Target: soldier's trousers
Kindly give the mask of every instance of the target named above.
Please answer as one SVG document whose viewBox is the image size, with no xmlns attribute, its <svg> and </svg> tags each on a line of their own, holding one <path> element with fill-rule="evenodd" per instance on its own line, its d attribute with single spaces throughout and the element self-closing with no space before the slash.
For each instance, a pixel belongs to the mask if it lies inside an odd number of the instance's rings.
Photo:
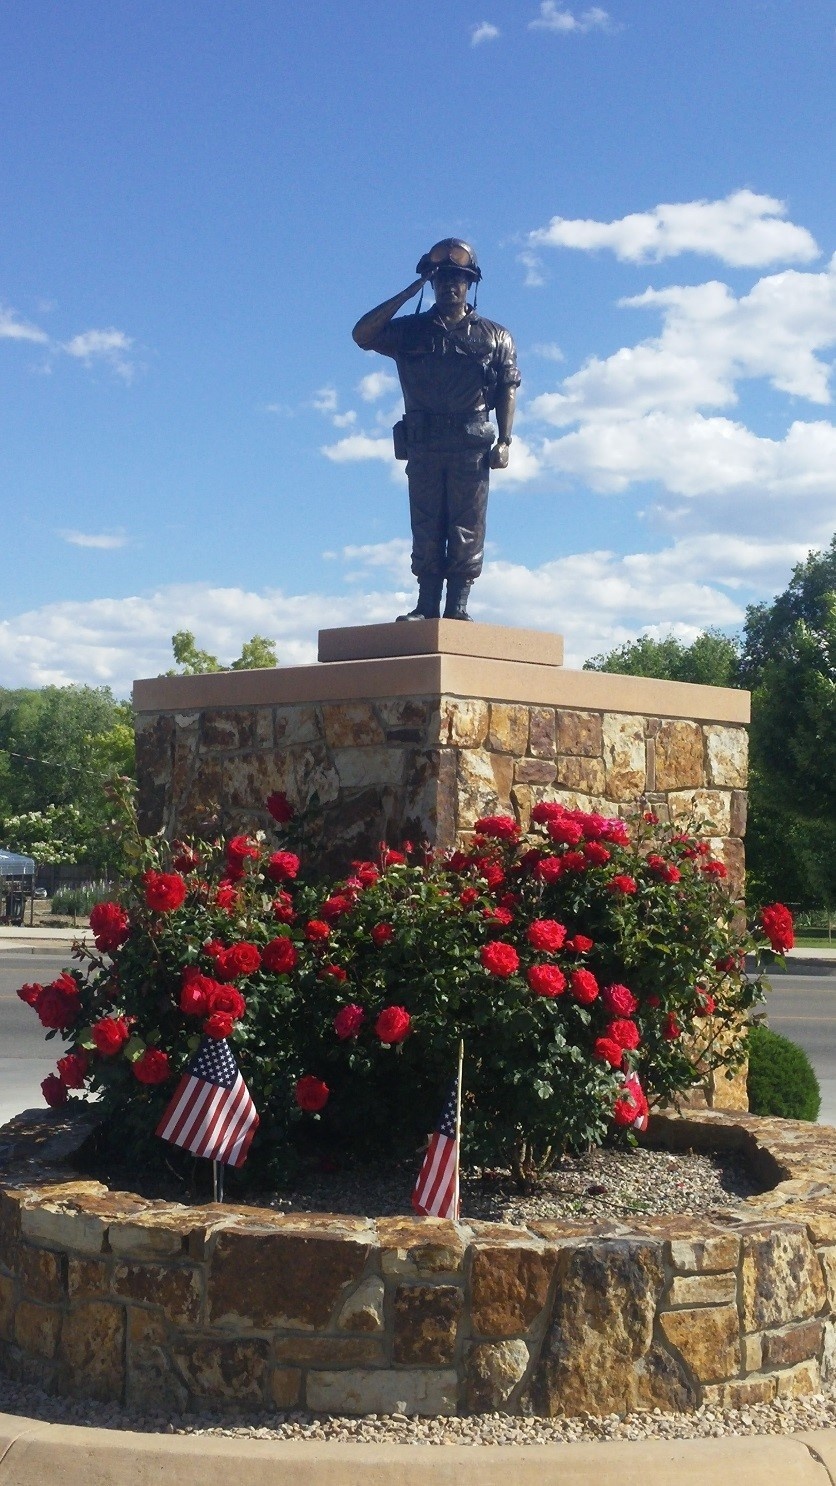
<svg viewBox="0 0 836 1486">
<path fill-rule="evenodd" d="M 483 562 L 489 478 L 489 451 L 485 448 L 436 449 L 430 446 L 412 446 L 407 465 L 411 522 L 413 539 L 412 572 L 418 577 L 454 577 L 469 581 L 479 576 Z"/>
</svg>

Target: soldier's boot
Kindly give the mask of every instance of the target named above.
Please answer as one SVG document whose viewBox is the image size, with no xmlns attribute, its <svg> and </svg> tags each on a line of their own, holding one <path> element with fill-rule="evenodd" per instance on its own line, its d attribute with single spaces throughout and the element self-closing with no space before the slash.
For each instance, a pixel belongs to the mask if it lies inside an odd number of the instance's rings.
<svg viewBox="0 0 836 1486">
<path fill-rule="evenodd" d="M 431 576 L 424 578 L 419 578 L 419 591 L 418 600 L 415 608 L 407 614 L 397 616 L 398 621 L 429 619 L 438 619 L 440 615 L 440 608 L 443 583 L 443 579 L 436 576 Z"/>
<path fill-rule="evenodd" d="M 471 621 L 471 617 L 467 612 L 467 602 L 473 580 L 452 577 L 447 580 L 446 600 L 443 618 Z"/>
</svg>

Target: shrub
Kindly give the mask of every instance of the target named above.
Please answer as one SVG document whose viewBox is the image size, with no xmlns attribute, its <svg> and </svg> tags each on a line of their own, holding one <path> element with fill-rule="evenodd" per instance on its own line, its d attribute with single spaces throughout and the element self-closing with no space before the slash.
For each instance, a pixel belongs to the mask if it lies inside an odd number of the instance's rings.
<svg viewBox="0 0 836 1486">
<path fill-rule="evenodd" d="M 812 1121 L 817 1119 L 821 1103 L 821 1091 L 812 1065 L 805 1051 L 787 1038 L 761 1025 L 753 1025 L 747 1039 L 749 1063 L 747 1083 L 750 1108 L 753 1113 Z"/>
<path fill-rule="evenodd" d="M 100 904 L 90 920 L 98 949 L 87 954 L 87 970 L 66 973 L 50 986 L 21 988 L 53 1036 L 64 1030 L 85 1067 L 81 1085 L 99 1094 L 109 1136 L 125 1154 L 156 1149 L 152 1134 L 177 1078 L 204 1035 L 228 1037 L 262 1119 L 251 1158 L 275 1178 L 304 1144 L 341 1159 L 362 1156 L 385 1162 L 414 1154 L 441 1107 L 464 1039 L 463 1142 L 465 1157 L 487 1165 L 582 1150 L 631 1125 L 652 1101 L 673 1099 L 717 1065 L 743 1059 L 745 1011 L 762 998 L 762 980 L 743 971 L 744 953 L 787 941 L 785 912 L 763 913 L 767 929 L 747 934 L 708 841 L 662 828 L 651 814 L 626 823 L 548 803 L 536 806 L 528 838 L 508 816 L 482 819 L 470 849 L 448 853 L 382 847 L 377 861 L 355 862 L 349 876 L 333 884 L 309 880 L 297 854 L 287 804 L 275 796 L 269 808 L 283 829 L 278 848 L 260 835 L 213 842 L 134 841 L 129 852 L 137 867 L 123 904 Z M 59 1068 L 44 1091 L 51 1103 L 79 1086 L 79 1064 L 73 1062 L 69 1084 Z"/>
<path fill-rule="evenodd" d="M 53 915 L 79 917 L 86 917 L 96 904 L 110 899 L 114 893 L 114 884 L 103 880 L 90 883 L 85 883 L 72 887 L 68 886 L 58 887 L 53 893 L 51 903 L 51 911 Z"/>
</svg>

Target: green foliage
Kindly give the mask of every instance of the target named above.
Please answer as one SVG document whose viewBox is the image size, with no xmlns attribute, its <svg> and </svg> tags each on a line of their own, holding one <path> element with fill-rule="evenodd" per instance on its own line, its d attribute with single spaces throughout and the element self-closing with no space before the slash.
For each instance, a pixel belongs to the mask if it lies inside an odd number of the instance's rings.
<svg viewBox="0 0 836 1486">
<path fill-rule="evenodd" d="M 754 1114 L 813 1121 L 817 1119 L 821 1102 L 821 1093 L 817 1078 L 807 1054 L 793 1042 L 761 1025 L 755 1025 L 749 1030 L 748 1041 L 749 1067 L 747 1085 L 750 1109 Z"/>
<path fill-rule="evenodd" d="M 197 649 L 194 633 L 182 629 L 172 636 L 173 654 L 178 667 L 167 674 L 195 675 L 220 672 L 227 670 L 241 670 L 271 668 L 279 665 L 274 642 L 259 634 L 253 636 L 243 645 L 241 655 L 227 667 L 218 658 L 206 651 Z"/>
<path fill-rule="evenodd" d="M 584 669 L 720 686 L 738 686 L 739 648 L 736 640 L 715 630 L 708 630 L 698 636 L 689 646 L 671 636 L 658 640 L 645 636 L 626 643 L 606 654 L 593 657 L 585 663 Z"/>
<path fill-rule="evenodd" d="M 72 886 L 59 887 L 53 894 L 50 907 L 54 916 L 87 917 L 95 904 L 114 899 L 114 884 L 106 880 L 99 881 Z"/>
</svg>

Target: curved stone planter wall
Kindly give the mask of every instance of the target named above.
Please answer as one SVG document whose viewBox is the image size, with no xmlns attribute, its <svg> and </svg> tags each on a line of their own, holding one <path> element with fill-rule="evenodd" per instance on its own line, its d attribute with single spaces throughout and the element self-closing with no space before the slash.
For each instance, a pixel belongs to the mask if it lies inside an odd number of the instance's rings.
<svg viewBox="0 0 836 1486">
<path fill-rule="evenodd" d="M 744 1151 L 773 1189 L 704 1218 L 641 1219 L 633 1226 L 539 1222 L 526 1229 L 477 1222 L 286 1215 L 241 1206 L 192 1208 L 111 1192 L 96 1182 L 50 1180 L 48 1171 L 13 1166 L 0 1189 L 0 1367 L 66 1395 L 122 1400 L 140 1408 L 306 1407 L 315 1411 L 449 1414 L 497 1410 L 554 1414 L 625 1412 L 634 1408 L 692 1409 L 704 1401 L 735 1406 L 817 1390 L 836 1365 L 836 1129 L 708 1112 L 654 1122 L 653 1144 Z"/>
</svg>

